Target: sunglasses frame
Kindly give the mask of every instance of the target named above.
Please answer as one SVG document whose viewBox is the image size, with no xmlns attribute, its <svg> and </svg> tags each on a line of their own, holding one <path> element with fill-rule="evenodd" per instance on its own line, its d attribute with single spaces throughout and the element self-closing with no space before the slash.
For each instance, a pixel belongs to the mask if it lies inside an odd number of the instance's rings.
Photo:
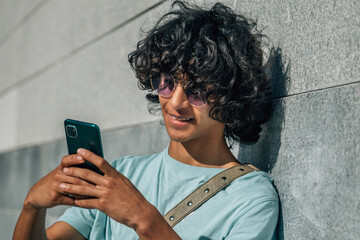
<svg viewBox="0 0 360 240">
<path fill-rule="evenodd" d="M 160 73 L 162 74 L 158 77 L 156 78 L 161 78 L 161 75 L 166 75 L 170 76 L 174 84 L 174 88 L 173 89 L 168 95 L 164 95 L 157 92 L 153 85 L 153 79 L 157 79 L 155 78 L 151 78 L 150 81 L 152 89 L 159 95 L 162 97 L 169 99 L 171 98 L 177 86 L 178 85 L 182 85 L 181 83 L 177 82 L 171 74 L 165 73 Z M 202 98 L 203 98 L 204 102 L 202 105 L 195 105 L 189 101 L 188 97 L 185 90 L 189 83 L 188 81 L 186 84 L 182 86 L 185 94 L 185 96 L 188 101 L 192 106 L 197 107 L 201 107 L 207 104 L 207 102 L 205 98 L 205 96 L 203 92 L 199 90 L 200 93 Z"/>
</svg>

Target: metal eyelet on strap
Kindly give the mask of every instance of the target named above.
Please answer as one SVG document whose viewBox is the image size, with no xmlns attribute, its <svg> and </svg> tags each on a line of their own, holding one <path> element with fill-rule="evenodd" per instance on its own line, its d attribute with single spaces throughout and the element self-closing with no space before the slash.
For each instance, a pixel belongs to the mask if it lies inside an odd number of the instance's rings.
<svg viewBox="0 0 360 240">
<path fill-rule="evenodd" d="M 236 179 L 244 175 L 249 172 L 255 171 L 258 169 L 253 166 L 241 165 L 243 166 L 236 166 L 223 171 L 219 173 L 214 176 L 201 186 L 194 191 L 187 197 L 177 205 L 169 211 L 164 217 L 171 227 L 173 227 L 184 218 L 195 211 L 195 210 L 210 198 L 216 194 L 227 186 Z M 196 199 L 196 202 L 191 202 L 193 201 L 189 199 Z M 174 216 L 174 215 L 176 215 L 176 220 Z"/>
</svg>

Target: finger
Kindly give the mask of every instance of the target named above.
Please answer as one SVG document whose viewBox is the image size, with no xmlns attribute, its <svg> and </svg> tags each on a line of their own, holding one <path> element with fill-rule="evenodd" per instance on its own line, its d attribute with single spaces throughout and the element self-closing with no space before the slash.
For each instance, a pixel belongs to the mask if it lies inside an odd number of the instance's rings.
<svg viewBox="0 0 360 240">
<path fill-rule="evenodd" d="M 63 205 L 76 206 L 75 201 L 75 199 L 74 199 L 69 196 L 64 195 L 60 198 L 59 203 L 59 205 Z"/>
<path fill-rule="evenodd" d="M 71 167 L 67 167 L 63 169 L 63 172 L 67 175 L 74 178 L 77 178 L 90 183 L 92 185 L 103 185 L 104 181 L 103 176 L 100 175 L 88 169 L 83 168 Z"/>
<path fill-rule="evenodd" d="M 94 186 L 82 186 L 64 183 L 61 183 L 59 186 L 59 193 L 63 194 L 78 195 L 90 197 L 100 197 L 101 195 L 101 191 L 97 188 Z"/>
<path fill-rule="evenodd" d="M 95 185 L 94 184 L 81 178 L 72 176 L 64 175 L 64 176 L 61 182 L 68 183 L 76 185 L 91 186 Z"/>
<path fill-rule="evenodd" d="M 95 198 L 91 199 L 91 198 L 89 199 L 76 199 L 74 202 L 75 205 L 79 207 L 90 209 L 96 209 L 94 208 L 98 209 L 98 205 L 99 199 Z"/>
<path fill-rule="evenodd" d="M 62 168 L 67 167 L 73 165 L 80 164 L 86 161 L 80 156 L 76 154 L 71 154 L 73 155 L 68 155 L 63 157 L 60 166 L 61 164 Z"/>
<path fill-rule="evenodd" d="M 99 156 L 93 153 L 92 152 L 82 148 L 79 148 L 77 152 L 78 155 L 82 157 L 86 160 L 92 163 L 97 167 L 106 175 L 111 175 L 113 168 L 106 160 Z"/>
</svg>

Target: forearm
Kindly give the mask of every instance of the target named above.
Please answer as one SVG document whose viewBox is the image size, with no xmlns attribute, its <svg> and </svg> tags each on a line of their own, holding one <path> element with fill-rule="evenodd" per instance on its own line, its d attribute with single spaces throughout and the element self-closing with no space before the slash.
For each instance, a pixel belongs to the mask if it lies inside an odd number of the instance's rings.
<svg viewBox="0 0 360 240">
<path fill-rule="evenodd" d="M 180 236 L 176 233 L 173 229 L 165 220 L 158 210 L 154 207 L 147 213 L 148 217 L 139 222 L 139 225 L 134 229 L 140 238 L 140 239 L 144 240 L 151 239 L 151 240 L 164 239 L 181 240 Z"/>
<path fill-rule="evenodd" d="M 46 208 L 41 210 L 33 208 L 31 205 L 25 202 L 21 213 L 16 225 L 13 236 L 13 240 L 22 239 L 20 240 L 33 239 L 47 239 L 45 227 Z"/>
</svg>

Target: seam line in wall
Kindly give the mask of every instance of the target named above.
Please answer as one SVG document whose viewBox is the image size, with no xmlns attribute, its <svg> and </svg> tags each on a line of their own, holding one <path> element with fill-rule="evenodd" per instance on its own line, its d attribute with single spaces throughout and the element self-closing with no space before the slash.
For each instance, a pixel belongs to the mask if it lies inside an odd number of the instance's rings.
<svg viewBox="0 0 360 240">
<path fill-rule="evenodd" d="M 347 83 L 336 85 L 330 86 L 322 88 L 311 90 L 306 91 L 297 93 L 290 94 L 285 96 L 283 96 L 272 98 L 269 100 L 272 101 L 282 99 L 284 99 L 296 96 L 312 93 L 318 92 L 331 89 L 343 87 L 350 85 L 355 85 L 360 83 L 360 81 L 356 81 L 354 82 Z"/>
<path fill-rule="evenodd" d="M 27 144 L 17 145 L 19 146 L 9 148 L 2 151 L 0 151 L 0 156 L 4 154 L 5 154 L 27 148 L 32 148 L 40 146 L 57 142 L 61 141 L 65 141 L 65 136 L 60 138 L 56 138 L 49 140 L 33 144 L 29 143 Z M 105 130 L 101 130 L 101 136 L 102 136 L 108 133 L 108 132 L 117 131 L 125 129 L 129 129 L 138 127 L 142 127 L 153 124 L 160 124 L 161 120 L 161 118 L 160 118 L 156 120 L 146 121 L 146 122 L 130 124 L 117 127 L 109 128 Z M 1 209 L 0 207 L 0 211 L 1 213 Z"/>
<path fill-rule="evenodd" d="M 14 89 L 22 86 L 30 82 L 36 78 L 49 71 L 54 68 L 61 63 L 62 63 L 86 49 L 119 29 L 143 15 L 162 4 L 168 0 L 162 0 L 137 14 L 121 23 L 91 40 L 82 45 L 66 54 L 38 70 L 34 72 L 13 84 L 0 91 L 0 98 L 5 95 L 10 91 Z"/>
<path fill-rule="evenodd" d="M 49 0 L 44 0 L 40 2 L 27 13 L 8 31 L 0 38 L 0 47 L 9 39 L 12 34 L 16 32 L 19 28 L 42 8 Z"/>
</svg>

